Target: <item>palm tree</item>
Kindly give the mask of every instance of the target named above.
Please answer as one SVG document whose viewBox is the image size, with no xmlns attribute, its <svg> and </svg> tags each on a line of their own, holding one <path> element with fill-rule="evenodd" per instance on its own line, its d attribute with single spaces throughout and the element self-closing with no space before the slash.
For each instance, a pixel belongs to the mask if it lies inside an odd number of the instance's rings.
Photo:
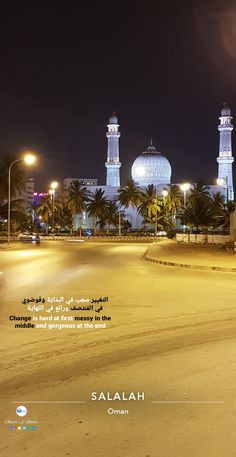
<svg viewBox="0 0 236 457">
<path fill-rule="evenodd" d="M 70 230 L 71 234 L 73 230 L 73 216 L 65 201 L 64 201 L 59 209 L 56 214 L 56 224 L 60 225 L 60 227 L 65 229 L 65 228 Z"/>
<path fill-rule="evenodd" d="M 86 209 L 86 203 L 88 202 L 90 193 L 89 192 L 86 187 L 85 187 L 81 184 L 79 180 L 75 180 L 77 181 L 73 181 L 67 191 L 66 202 L 67 205 L 71 212 L 72 216 L 74 216 L 78 214 L 81 215 L 83 211 L 87 210 Z M 81 235 L 81 225 L 80 227 L 80 237 Z"/>
<path fill-rule="evenodd" d="M 38 204 L 35 209 L 36 215 L 42 217 L 42 221 L 45 223 L 46 227 L 46 234 L 48 234 L 49 225 L 53 217 L 53 212 L 55 216 L 57 216 L 58 212 L 59 214 L 62 207 L 62 203 L 61 202 L 57 200 L 53 202 L 51 197 L 50 194 L 43 197 L 41 197 Z"/>
<path fill-rule="evenodd" d="M 39 204 L 36 206 L 35 211 L 37 216 L 41 217 L 46 226 L 46 234 L 48 234 L 49 224 L 52 217 L 53 212 L 52 203 L 52 199 L 50 195 L 46 195 L 48 196 L 42 197 L 39 200 Z"/>
<path fill-rule="evenodd" d="M 192 198 L 197 199 L 201 198 L 202 199 L 207 200 L 211 199 L 211 196 L 209 191 L 209 187 L 206 185 L 205 185 L 203 181 L 199 181 L 195 183 L 190 190 L 190 193 L 188 198 Z"/>
<path fill-rule="evenodd" d="M 181 207 L 182 203 L 182 193 L 179 187 L 176 185 L 169 184 L 164 190 L 167 191 L 167 195 L 163 196 L 163 203 L 161 212 L 163 212 L 163 216 L 162 221 L 164 225 L 164 229 L 167 231 L 167 235 L 172 238 L 175 234 L 176 218 L 177 214 Z"/>
<path fill-rule="evenodd" d="M 171 218 L 171 223 L 173 224 L 174 223 L 174 219 L 177 215 L 178 211 L 181 207 L 181 201 L 182 193 L 178 185 L 173 185 L 171 184 L 167 186 L 168 193 L 167 196 L 163 199 L 165 208 L 165 210 Z"/>
<path fill-rule="evenodd" d="M 119 223 L 119 208 L 117 202 L 110 200 L 109 200 L 105 209 L 104 210 L 100 219 L 99 222 L 100 227 L 102 226 L 106 226 L 107 224 L 107 233 L 109 233 L 110 224 L 111 225 L 115 225 L 113 226 L 118 227 Z"/>
<path fill-rule="evenodd" d="M 96 233 L 96 228 L 97 222 L 99 218 L 102 219 L 105 211 L 106 211 L 108 205 L 108 201 L 104 195 L 104 191 L 101 189 L 96 189 L 94 193 L 89 197 L 88 198 L 89 203 L 87 204 L 88 216 L 93 217 L 94 233 L 95 235 Z"/>
<path fill-rule="evenodd" d="M 161 225 L 160 218 L 160 214 L 163 204 L 162 198 L 156 194 L 156 189 L 154 185 L 150 184 L 144 190 L 140 192 L 140 199 L 141 203 L 138 207 L 138 212 L 142 215 L 144 219 L 143 223 L 153 224 L 157 223 L 157 227 Z"/>
<path fill-rule="evenodd" d="M 215 217 L 215 210 L 212 206 L 212 202 L 211 198 L 206 198 L 205 196 L 197 195 L 188 198 L 186 208 L 185 207 L 183 218 L 186 224 L 196 228 L 197 230 L 206 228 L 210 226 L 214 223 Z"/>
<path fill-rule="evenodd" d="M 12 163 L 17 158 L 10 155 L 6 155 L 0 163 L 0 201 L 5 201 L 8 197 L 8 176 L 9 168 Z M 17 193 L 20 194 L 25 190 L 24 172 L 20 165 L 20 162 L 16 162 L 12 168 L 11 173 L 11 197 L 15 197 Z"/>
<path fill-rule="evenodd" d="M 198 181 L 193 185 L 187 198 L 186 206 L 183 210 L 183 214 L 182 218 L 184 223 L 196 228 L 197 230 L 206 228 L 212 225 L 214 221 L 215 214 L 215 210 L 212 206 L 212 199 L 208 188 L 203 181 Z"/>
<path fill-rule="evenodd" d="M 214 228 L 222 229 L 229 228 L 230 224 L 230 215 L 233 210 L 234 212 L 235 204 L 231 201 L 230 201 L 225 204 L 225 197 L 219 192 L 212 197 L 212 211 L 213 209 L 215 215 L 214 220 L 212 224 Z"/>
<path fill-rule="evenodd" d="M 126 185 L 120 188 L 118 192 L 118 200 L 122 206 L 126 208 L 131 205 L 135 210 L 140 203 L 140 187 L 136 184 L 134 180 L 130 179 L 132 180 L 128 180 Z"/>
</svg>

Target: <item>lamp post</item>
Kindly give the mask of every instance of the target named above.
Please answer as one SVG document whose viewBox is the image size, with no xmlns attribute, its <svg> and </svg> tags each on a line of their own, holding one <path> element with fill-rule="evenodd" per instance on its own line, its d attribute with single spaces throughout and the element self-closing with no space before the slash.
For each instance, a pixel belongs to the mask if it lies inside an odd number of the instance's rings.
<svg viewBox="0 0 236 457">
<path fill-rule="evenodd" d="M 8 243 L 9 246 L 10 242 L 10 228 L 11 220 L 10 222 L 11 216 L 11 207 L 10 209 L 11 201 L 11 172 L 12 168 L 15 163 L 23 161 L 24 162 L 28 165 L 32 165 L 35 162 L 36 158 L 33 154 L 29 153 L 22 158 L 17 159 L 12 162 L 9 167 L 8 172 L 8 222 L 7 227 Z"/>
<path fill-rule="evenodd" d="M 162 190 L 163 200 L 165 204 L 165 200 L 168 195 L 168 190 L 167 189 L 164 189 Z"/>
<path fill-rule="evenodd" d="M 156 204 L 156 208 L 155 223 L 155 237 L 157 237 L 157 185 L 155 190 Z"/>
<path fill-rule="evenodd" d="M 180 187 L 180 188 L 183 192 L 184 202 L 184 232 L 185 230 L 185 216 L 186 202 L 186 198 L 187 190 L 189 190 L 190 186 L 190 184 L 188 183 L 183 183 Z"/>
<path fill-rule="evenodd" d="M 118 214 L 119 216 L 119 238 L 121 235 L 121 214 L 120 209 Z"/>
<path fill-rule="evenodd" d="M 217 179 L 217 183 L 219 186 L 223 186 L 224 188 L 225 190 L 226 188 L 226 197 L 225 195 L 226 201 L 226 205 L 228 202 L 228 178 L 227 176 L 223 178 L 219 178 Z"/>
<path fill-rule="evenodd" d="M 51 184 L 49 192 L 50 196 L 51 194 L 52 202 L 52 231 L 54 234 L 54 202 L 55 194 L 55 190 L 58 186 L 58 182 L 54 181 Z"/>
<path fill-rule="evenodd" d="M 165 222 L 166 209 L 165 207 L 166 201 L 166 197 L 167 197 L 169 192 L 168 191 L 167 189 L 163 189 L 162 192 L 163 200 L 163 204 L 164 220 L 164 224 Z"/>
</svg>

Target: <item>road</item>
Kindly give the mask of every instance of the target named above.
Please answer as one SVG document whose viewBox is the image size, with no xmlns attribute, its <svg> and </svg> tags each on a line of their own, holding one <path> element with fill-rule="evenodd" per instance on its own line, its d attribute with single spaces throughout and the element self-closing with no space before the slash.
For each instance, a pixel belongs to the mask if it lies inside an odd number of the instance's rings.
<svg viewBox="0 0 236 457">
<path fill-rule="evenodd" d="M 160 266 L 146 262 L 143 258 L 148 244 L 62 244 L 45 242 L 39 246 L 24 245 L 16 249 L 1 251 L 1 263 L 5 284 L 0 307 L 1 329 L 0 372 L 0 457 L 15 457 L 17 448 L 17 457 L 78 457 L 235 457 L 236 441 L 235 428 L 236 420 L 236 273 L 206 272 Z M 105 310 L 112 318 L 105 328 L 49 330 L 45 329 L 14 329 L 14 322 L 9 321 L 9 315 L 29 315 L 22 299 L 40 296 L 45 297 L 110 297 Z M 37 431 L 9 431 L 5 421 L 18 419 L 14 409 L 21 404 L 28 407 L 27 419 L 37 421 Z M 102 392 L 145 392 L 145 401 L 91 401 L 90 396 L 93 391 Z M 128 415 L 110 415 L 107 410 L 111 407 L 115 409 L 128 409 Z"/>
</svg>

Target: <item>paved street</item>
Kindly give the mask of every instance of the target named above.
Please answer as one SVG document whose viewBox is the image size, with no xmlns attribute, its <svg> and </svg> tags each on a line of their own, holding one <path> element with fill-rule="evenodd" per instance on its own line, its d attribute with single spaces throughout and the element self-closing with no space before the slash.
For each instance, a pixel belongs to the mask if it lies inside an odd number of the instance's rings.
<svg viewBox="0 0 236 457">
<path fill-rule="evenodd" d="M 149 244 L 65 244 L 44 242 L 40 245 L 24 245 L 10 251 L 2 250 L 0 268 L 4 278 L 0 310 L 1 331 L 0 390 L 1 403 L 0 444 L 0 457 L 16 457 L 31 457 L 60 457 L 64 456 L 105 457 L 235 457 L 236 395 L 236 277 L 233 273 L 179 269 L 152 264 L 142 259 Z M 61 330 L 15 329 L 8 315 L 29 315 L 21 301 L 26 297 L 40 296 L 88 297 L 110 297 L 106 307 L 112 319 L 105 329 L 65 329 Z M 28 418 L 38 421 L 39 429 L 34 432 L 9 432 L 3 421 L 10 419 L 16 420 L 15 407 L 21 404 L 28 406 Z M 145 401 L 127 402 L 91 401 L 90 394 L 95 391 L 113 392 L 120 391 L 145 391 Z M 128 409 L 129 415 L 109 415 L 107 411 L 110 407 Z"/>
</svg>

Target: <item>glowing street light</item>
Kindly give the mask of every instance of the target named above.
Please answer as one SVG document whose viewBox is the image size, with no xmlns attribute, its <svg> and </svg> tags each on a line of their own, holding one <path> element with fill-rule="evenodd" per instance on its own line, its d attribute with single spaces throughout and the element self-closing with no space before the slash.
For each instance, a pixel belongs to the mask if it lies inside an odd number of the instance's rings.
<svg viewBox="0 0 236 457">
<path fill-rule="evenodd" d="M 187 190 L 191 189 L 190 188 L 190 183 L 184 183 L 180 185 L 180 189 L 183 191 L 184 203 L 184 232 L 186 227 L 185 220 L 185 216 L 186 202 L 186 198 Z"/>
<path fill-rule="evenodd" d="M 10 165 L 8 171 L 8 227 L 7 231 L 8 237 L 8 246 L 10 243 L 10 219 L 11 215 L 10 211 L 11 211 L 10 207 L 11 201 L 11 171 L 12 167 L 15 163 L 23 161 L 25 164 L 30 166 L 31 165 L 36 161 L 36 156 L 30 152 L 28 152 L 21 158 L 14 160 Z"/>
<path fill-rule="evenodd" d="M 186 206 L 186 196 L 187 190 L 191 189 L 190 188 L 190 184 L 188 183 L 184 183 L 180 185 L 180 189 L 183 191 L 184 201 L 184 210 Z"/>
<path fill-rule="evenodd" d="M 36 156 L 30 153 L 29 153 L 25 155 L 23 159 L 23 161 L 28 165 L 33 165 L 31 164 L 35 163 L 36 159 Z M 21 160 L 22 160 L 22 159 L 18 159 Z"/>
<path fill-rule="evenodd" d="M 54 189 L 55 190 L 58 186 L 58 182 L 54 181 L 53 181 L 50 186 L 50 189 Z"/>
<path fill-rule="evenodd" d="M 165 199 L 168 195 L 168 190 L 164 189 L 163 188 L 162 194 Z"/>
</svg>

